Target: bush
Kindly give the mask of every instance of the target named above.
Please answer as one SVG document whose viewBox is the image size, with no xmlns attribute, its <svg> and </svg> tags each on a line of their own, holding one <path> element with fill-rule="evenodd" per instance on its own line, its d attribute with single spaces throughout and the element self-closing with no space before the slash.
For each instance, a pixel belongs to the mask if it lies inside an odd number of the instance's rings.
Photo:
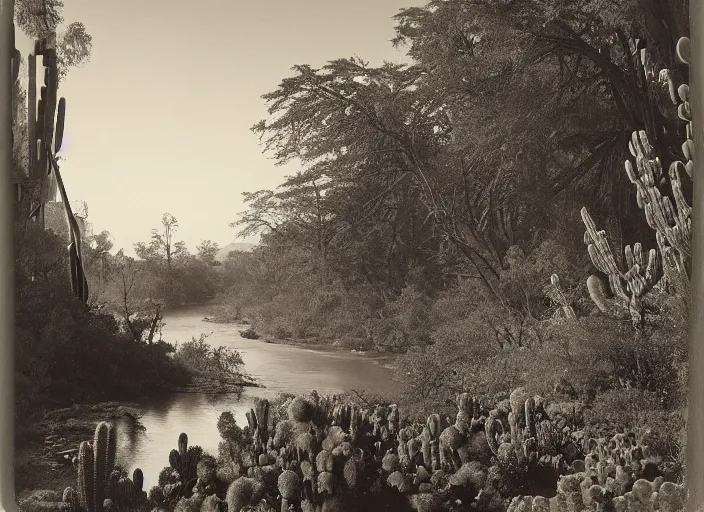
<svg viewBox="0 0 704 512">
<path fill-rule="evenodd" d="M 254 328 L 250 327 L 247 329 L 238 331 L 241 336 L 246 339 L 258 339 L 261 337 L 257 333 Z"/>
<path fill-rule="evenodd" d="M 224 346 L 213 348 L 205 341 L 207 337 L 204 333 L 198 339 L 194 338 L 190 341 L 177 346 L 174 358 L 175 362 L 192 374 L 217 378 L 237 377 L 241 376 L 241 370 L 244 363 L 238 351 Z"/>
<path fill-rule="evenodd" d="M 166 355 L 174 349 L 164 342 L 149 345 L 135 342 L 121 331 L 112 315 L 91 312 L 85 305 L 75 300 L 65 283 L 39 281 L 22 285 L 15 304 L 17 409 L 18 418 L 28 419 L 36 405 L 50 401 L 67 405 L 71 402 L 134 399 L 174 386 L 179 386 L 188 381 L 189 376 Z"/>
</svg>

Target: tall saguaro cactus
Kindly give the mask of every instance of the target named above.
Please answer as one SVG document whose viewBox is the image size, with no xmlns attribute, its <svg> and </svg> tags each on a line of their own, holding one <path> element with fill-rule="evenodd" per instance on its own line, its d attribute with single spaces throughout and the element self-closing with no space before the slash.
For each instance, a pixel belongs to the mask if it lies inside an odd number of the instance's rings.
<svg viewBox="0 0 704 512">
<path fill-rule="evenodd" d="M 45 229 L 45 203 L 55 197 L 58 190 L 65 208 L 70 235 L 69 250 L 71 287 L 76 297 L 83 302 L 88 301 L 88 286 L 83 267 L 81 248 L 81 232 L 71 209 L 58 164 L 56 154 L 60 151 L 63 141 L 66 101 L 58 96 L 58 87 L 59 77 L 55 45 L 55 33 L 46 38 L 35 41 L 34 52 L 28 56 L 28 86 L 27 97 L 28 177 L 36 186 L 34 197 L 36 202 L 32 207 L 30 218 L 35 219 L 41 227 Z M 11 62 L 13 73 L 13 87 L 19 91 L 19 51 L 14 47 Z M 37 95 L 37 57 L 41 57 L 44 71 L 43 83 Z M 19 108 L 13 108 L 13 119 L 18 122 Z M 17 103 L 19 96 L 18 92 L 13 95 L 13 106 Z"/>
</svg>

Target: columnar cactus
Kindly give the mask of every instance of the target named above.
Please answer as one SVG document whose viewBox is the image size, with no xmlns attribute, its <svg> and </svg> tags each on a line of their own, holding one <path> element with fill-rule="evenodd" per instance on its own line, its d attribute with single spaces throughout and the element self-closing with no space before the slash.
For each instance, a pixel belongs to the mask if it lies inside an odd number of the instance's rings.
<svg viewBox="0 0 704 512">
<path fill-rule="evenodd" d="M 137 491 L 139 491 L 139 492 L 143 491 L 144 477 L 142 470 L 138 468 L 136 468 L 133 473 L 133 475 L 132 480 Z"/>
<path fill-rule="evenodd" d="M 181 482 L 185 484 L 194 476 L 196 467 L 198 461 L 196 457 L 193 456 L 188 446 L 188 437 L 186 433 L 181 433 L 178 440 L 178 450 L 172 450 L 169 455 L 169 462 L 171 467 L 179 474 Z"/>
<path fill-rule="evenodd" d="M 682 179 L 693 178 L 694 145 L 692 139 L 693 129 L 691 107 L 689 103 L 689 88 L 687 84 L 675 85 L 667 69 L 662 73 L 667 79 L 672 103 L 678 107 L 678 117 L 685 125 L 685 140 L 681 147 L 685 162 L 675 161 L 670 165 L 667 173 L 672 192 L 672 198 L 663 195 L 660 188 L 665 178 L 661 163 L 648 139 L 648 134 L 653 135 L 652 130 L 634 132 L 628 148 L 635 159 L 635 166 L 628 160 L 625 165 L 628 177 L 635 186 L 638 206 L 644 211 L 647 222 L 654 229 L 665 277 L 673 270 L 689 277 L 691 269 L 691 207 L 684 197 Z M 587 228 L 585 239 L 594 265 L 609 278 L 610 294 L 597 276 L 591 276 L 587 282 L 591 298 L 602 312 L 622 316 L 630 316 L 636 325 L 642 322 L 642 299 L 659 281 L 661 275 L 657 251 L 651 249 L 646 257 L 640 244 L 626 248 L 626 272 L 621 272 L 618 268 L 603 231 L 598 231 L 587 211 L 582 209 L 582 218 Z M 676 48 L 677 57 L 681 64 L 689 65 L 689 38 L 680 38 Z"/>
<path fill-rule="evenodd" d="M 533 397 L 529 397 L 525 403 L 525 410 L 526 432 L 528 437 L 537 439 L 537 434 L 535 412 L 535 400 Z"/>
<path fill-rule="evenodd" d="M 114 469 L 110 474 L 106 491 L 106 497 L 114 501 L 116 500 L 118 482 L 122 476 L 120 472 Z"/>
<path fill-rule="evenodd" d="M 598 277 L 593 275 L 588 279 L 587 284 L 590 295 L 597 307 L 604 312 L 624 317 L 628 314 L 636 325 L 642 322 L 642 300 L 645 294 L 653 288 L 657 281 L 658 276 L 658 254 L 653 248 L 648 252 L 647 259 L 643 253 L 641 244 L 637 243 L 633 248 L 626 246 L 625 250 L 626 264 L 629 270 L 622 272 L 619 268 L 609 245 L 604 231 L 597 230 L 596 225 L 584 207 L 581 211 L 582 219 L 586 227 L 585 240 L 588 245 L 588 251 L 594 265 L 609 278 L 610 294 L 606 292 L 604 285 Z"/>
<path fill-rule="evenodd" d="M 94 504 L 95 510 L 100 510 L 103 502 L 106 497 L 105 493 L 107 488 L 109 477 L 113 470 L 116 456 L 116 430 L 113 424 L 105 422 L 100 422 L 96 428 L 93 444 L 94 458 L 93 471 L 94 487 Z"/>
<path fill-rule="evenodd" d="M 485 436 L 490 449 L 495 456 L 498 456 L 499 439 L 504 433 L 504 426 L 498 418 L 499 414 L 497 410 L 492 410 L 485 422 Z"/>
<path fill-rule="evenodd" d="M 389 413 L 387 418 L 389 431 L 393 436 L 398 432 L 400 419 L 399 414 L 398 406 L 394 404 L 389 407 Z"/>
<path fill-rule="evenodd" d="M 85 441 L 79 445 L 78 460 L 78 489 L 79 501 L 82 508 L 88 512 L 96 512 L 95 505 L 94 479 L 93 478 L 94 471 L 93 467 L 94 461 L 94 457 L 93 450 L 89 442 Z"/>
<path fill-rule="evenodd" d="M 434 470 L 440 469 L 441 465 L 440 454 L 439 440 L 441 432 L 441 420 L 439 414 L 433 414 L 428 417 L 428 419 L 422 435 L 423 447 L 423 456 L 426 467 L 431 468 Z"/>
<path fill-rule="evenodd" d="M 629 148 L 636 161 L 635 168 L 630 161 L 626 161 L 626 171 L 631 182 L 636 186 L 638 205 L 643 209 L 649 226 L 655 230 L 660 250 L 667 265 L 683 272 L 689 272 L 691 253 L 691 216 L 692 208 L 687 204 L 682 191 L 682 179 L 687 172 L 685 164 L 679 161 L 673 162 L 668 170 L 675 206 L 671 202 L 669 197 L 663 196 L 658 187 L 663 177 L 663 172 L 659 158 L 655 156 L 654 151 L 644 131 L 634 132 Z M 684 148 L 690 148 L 685 142 Z"/>
<path fill-rule="evenodd" d="M 357 440 L 360 434 L 360 431 L 363 425 L 363 417 L 362 413 L 358 407 L 353 405 L 351 410 L 350 419 L 350 433 L 352 440 Z"/>
<path fill-rule="evenodd" d="M 56 49 L 56 34 L 52 33 L 41 39 L 35 41 L 34 52 L 28 56 L 27 121 L 28 151 L 28 179 L 36 185 L 36 189 L 30 194 L 33 199 L 29 216 L 38 222 L 41 229 L 45 229 L 45 203 L 54 199 L 58 189 L 66 210 L 70 236 L 69 250 L 71 286 L 75 296 L 84 303 L 88 300 L 88 286 L 83 267 L 80 230 L 70 207 L 57 162 L 56 154 L 60 151 L 63 140 L 66 106 L 65 99 L 58 97 L 58 75 Z M 17 120 L 19 113 L 19 53 L 15 47 L 12 58 L 13 102 L 13 119 Z M 37 57 L 43 57 L 44 77 L 38 99 L 36 77 Z"/>
<path fill-rule="evenodd" d="M 138 492 L 132 480 L 126 477 L 122 477 L 117 483 L 116 496 L 115 502 L 121 506 L 129 506 L 134 504 L 138 498 Z"/>
<path fill-rule="evenodd" d="M 108 491 L 109 478 L 115 464 L 115 453 L 117 448 L 115 427 L 111 424 L 103 421 L 96 427 L 92 445 L 86 441 L 80 444 L 78 451 L 78 496 L 81 506 L 88 512 L 96 512 L 101 510 Z"/>
<path fill-rule="evenodd" d="M 87 441 L 80 444 L 76 465 L 78 469 L 77 492 L 69 487 L 64 490 L 64 502 L 68 504 L 70 509 L 74 509 L 73 503 L 85 512 L 99 512 L 105 509 L 106 502 L 118 506 L 133 504 L 142 496 L 143 475 L 140 469 L 134 470 L 134 479 L 139 482 L 137 488 L 129 478 L 122 478 L 120 471 L 114 470 L 116 455 L 116 430 L 113 424 L 106 422 L 101 422 L 97 425 L 92 445 Z"/>
</svg>

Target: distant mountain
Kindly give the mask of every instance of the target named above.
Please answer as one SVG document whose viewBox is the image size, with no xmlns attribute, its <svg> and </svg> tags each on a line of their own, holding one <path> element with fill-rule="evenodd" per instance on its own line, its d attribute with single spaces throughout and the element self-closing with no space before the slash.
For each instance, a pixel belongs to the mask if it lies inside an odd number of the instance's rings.
<svg viewBox="0 0 704 512">
<path fill-rule="evenodd" d="M 229 253 L 235 251 L 249 252 L 253 250 L 256 244 L 251 243 L 237 242 L 233 242 L 223 247 L 216 253 L 215 258 L 218 261 L 222 262 L 226 260 Z"/>
</svg>

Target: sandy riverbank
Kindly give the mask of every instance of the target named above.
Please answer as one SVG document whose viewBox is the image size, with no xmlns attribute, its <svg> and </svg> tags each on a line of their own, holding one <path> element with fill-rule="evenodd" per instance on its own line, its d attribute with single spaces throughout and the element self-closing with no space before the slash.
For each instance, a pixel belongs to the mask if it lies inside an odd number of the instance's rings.
<svg viewBox="0 0 704 512">
<path fill-rule="evenodd" d="M 394 369 L 397 355 L 393 354 L 383 353 L 375 350 L 363 351 L 351 350 L 339 344 L 318 338 L 307 338 L 303 339 L 293 338 L 283 339 L 261 334 L 256 340 L 265 343 L 280 345 L 287 345 L 318 352 L 355 354 L 354 355 L 367 358 L 390 369 Z M 251 324 L 247 323 L 219 321 L 211 317 L 204 317 L 202 322 L 230 325 L 238 328 L 243 331 L 251 328 Z"/>
</svg>

